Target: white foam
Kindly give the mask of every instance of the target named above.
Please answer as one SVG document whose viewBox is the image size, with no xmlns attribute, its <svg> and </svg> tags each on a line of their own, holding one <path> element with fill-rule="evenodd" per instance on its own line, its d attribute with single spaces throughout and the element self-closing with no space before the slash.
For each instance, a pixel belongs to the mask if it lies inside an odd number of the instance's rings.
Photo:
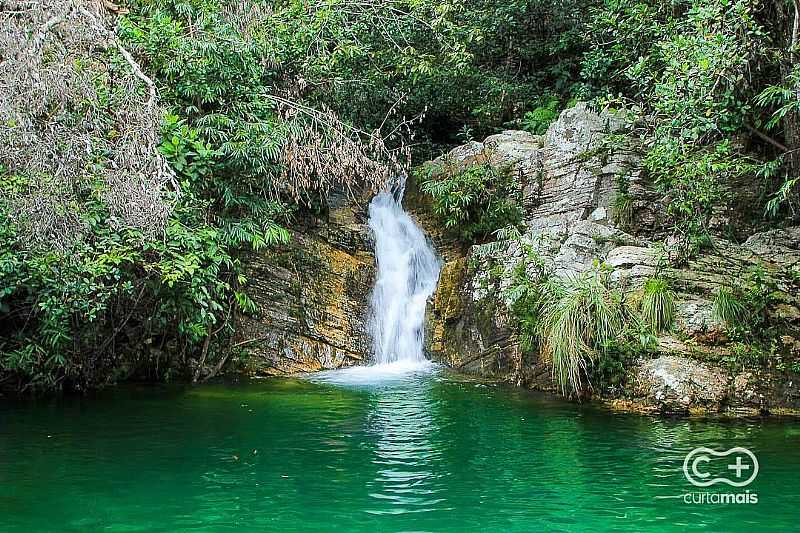
<svg viewBox="0 0 800 533">
<path fill-rule="evenodd" d="M 425 235 L 403 209 L 399 198 L 388 192 L 383 192 L 374 197 L 369 206 L 369 225 L 375 237 L 375 252 L 378 270 L 376 281 L 371 298 L 370 332 L 373 340 L 375 362 L 380 364 L 407 361 L 418 363 L 426 361 L 423 351 L 424 323 L 427 300 L 435 292 L 440 270 L 440 263 Z"/>
<path fill-rule="evenodd" d="M 309 381 L 339 385 L 369 385 L 384 384 L 404 380 L 408 378 L 431 373 L 440 366 L 424 358 L 423 360 L 402 360 L 389 363 L 378 364 L 367 366 L 357 366 L 334 370 L 323 371 L 308 376 Z"/>
</svg>

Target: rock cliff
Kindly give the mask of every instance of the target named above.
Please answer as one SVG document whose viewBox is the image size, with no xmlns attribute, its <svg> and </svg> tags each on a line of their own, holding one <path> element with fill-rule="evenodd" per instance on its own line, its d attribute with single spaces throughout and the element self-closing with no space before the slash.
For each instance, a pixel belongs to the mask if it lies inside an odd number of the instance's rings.
<svg viewBox="0 0 800 533">
<path fill-rule="evenodd" d="M 573 276 L 602 262 L 613 268 L 612 283 L 628 294 L 638 289 L 657 269 L 670 279 L 676 294 L 676 324 L 672 331 L 659 337 L 656 356 L 642 358 L 628 369 L 625 392 L 613 396 L 639 408 L 670 412 L 715 411 L 749 414 L 800 407 L 800 384 L 798 376 L 783 366 L 758 366 L 744 370 L 728 363 L 737 346 L 729 343 L 723 326 L 713 317 L 713 295 L 719 287 L 744 283 L 745 274 L 757 268 L 767 273 L 775 285 L 770 315 L 782 323 L 787 334 L 775 339 L 775 350 L 791 358 L 800 355 L 800 290 L 800 227 L 756 233 L 740 243 L 718 238 L 712 247 L 684 263 L 669 261 L 670 250 L 664 205 L 642 173 L 636 152 L 626 140 L 627 116 L 595 111 L 582 104 L 564 111 L 543 137 L 520 131 L 508 131 L 456 148 L 432 164 L 465 167 L 485 161 L 516 173 L 524 202 L 525 238 L 560 276 Z M 508 272 L 522 257 L 515 243 L 464 245 L 452 240 L 438 227 L 422 194 L 410 194 L 406 206 L 431 235 L 445 261 L 439 286 L 429 308 L 427 344 L 432 358 L 463 371 L 504 378 L 535 388 L 554 389 L 547 362 L 521 349 L 503 295 L 504 276 L 491 275 L 493 268 Z"/>
<path fill-rule="evenodd" d="M 329 198 L 330 210 L 325 220 L 312 220 L 304 229 L 294 231 L 289 245 L 269 252 L 251 254 L 245 262 L 251 295 L 258 308 L 256 315 L 239 317 L 234 345 L 245 350 L 245 372 L 254 375 L 280 375 L 337 368 L 364 363 L 370 352 L 370 342 L 366 329 L 369 296 L 373 283 L 375 268 L 365 206 L 341 197 Z"/>
</svg>

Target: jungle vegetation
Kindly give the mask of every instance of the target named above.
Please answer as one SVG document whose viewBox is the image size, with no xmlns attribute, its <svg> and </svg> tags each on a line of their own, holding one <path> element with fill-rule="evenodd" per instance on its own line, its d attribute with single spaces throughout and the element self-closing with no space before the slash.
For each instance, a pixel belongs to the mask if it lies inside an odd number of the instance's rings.
<svg viewBox="0 0 800 533">
<path fill-rule="evenodd" d="M 750 216 L 769 226 L 797 221 L 800 183 L 800 7 L 797 0 L 556 0 L 271 0 L 67 0 L 63 2 L 0 0 L 0 293 L 0 378 L 4 387 L 18 389 L 82 389 L 126 379 L 202 379 L 215 375 L 226 361 L 235 315 L 254 311 L 241 265 L 242 252 L 284 245 L 297 219 L 324 215 L 326 195 L 332 190 L 362 191 L 381 187 L 387 178 L 458 143 L 512 127 L 542 134 L 561 109 L 576 100 L 635 111 L 645 168 L 665 197 L 676 234 L 690 252 L 706 240 L 712 212 L 726 201 L 726 186 L 744 180 L 761 194 Z M 427 186 L 446 217 L 469 217 L 469 238 L 482 237 L 515 217 L 514 203 L 492 202 L 484 191 L 506 191 L 508 178 L 483 173 Z M 548 294 L 554 310 L 535 327 L 550 340 L 553 356 L 568 361 L 575 338 L 559 336 L 571 326 L 560 310 L 571 304 L 603 309 L 604 318 L 584 342 L 590 351 L 616 331 L 624 311 L 599 275 Z M 655 280 L 645 303 L 647 322 L 665 328 L 671 318 L 667 289 Z M 720 295 L 719 314 L 738 321 L 731 294 Z M 487 208 L 453 209 L 455 196 L 466 193 Z"/>
</svg>

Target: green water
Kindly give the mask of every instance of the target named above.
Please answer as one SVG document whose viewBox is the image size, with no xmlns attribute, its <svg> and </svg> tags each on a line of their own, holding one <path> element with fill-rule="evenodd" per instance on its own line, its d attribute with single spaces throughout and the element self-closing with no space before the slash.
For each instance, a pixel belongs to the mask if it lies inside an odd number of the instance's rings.
<svg viewBox="0 0 800 533">
<path fill-rule="evenodd" d="M 0 530 L 5 531 L 383 531 L 726 531 L 799 531 L 800 520 L 800 424 L 770 419 L 732 422 L 665 419 L 608 413 L 513 389 L 467 382 L 441 372 L 371 385 L 334 385 L 295 380 L 272 380 L 246 384 L 171 388 L 122 388 L 91 397 L 0 403 Z M 749 489 L 760 497 L 757 505 L 690 505 L 675 497 L 693 490 L 680 470 L 686 452 L 702 445 L 717 449 L 745 446 L 757 454 L 762 469 Z"/>
</svg>

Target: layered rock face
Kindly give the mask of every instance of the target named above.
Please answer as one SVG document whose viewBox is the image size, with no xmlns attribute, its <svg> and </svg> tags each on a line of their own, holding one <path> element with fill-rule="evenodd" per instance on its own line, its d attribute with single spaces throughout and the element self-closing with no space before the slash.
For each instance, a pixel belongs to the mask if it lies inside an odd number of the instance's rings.
<svg viewBox="0 0 800 533">
<path fill-rule="evenodd" d="M 249 291 L 259 310 L 253 317 L 239 317 L 234 343 L 246 351 L 245 372 L 254 375 L 281 375 L 338 368 L 363 363 L 370 352 L 370 341 L 367 332 L 368 301 L 375 275 L 375 265 L 365 208 L 343 198 L 332 198 L 328 221 L 320 221 L 303 231 L 293 232 L 290 244 L 280 249 L 261 253 L 252 253 L 245 262 L 246 273 L 250 282 Z"/>
<path fill-rule="evenodd" d="M 628 293 L 638 290 L 656 272 L 669 279 L 676 294 L 676 324 L 673 332 L 658 337 L 658 358 L 643 358 L 628 371 L 626 397 L 645 407 L 664 411 L 725 410 L 751 414 L 788 407 L 800 407 L 800 384 L 793 373 L 780 369 L 733 373 L 723 364 L 732 352 L 724 328 L 713 316 L 713 298 L 719 286 L 737 286 L 755 267 L 766 272 L 775 283 L 776 304 L 768 311 L 797 333 L 776 339 L 780 349 L 800 349 L 800 296 L 796 289 L 800 271 L 800 231 L 798 227 L 755 234 L 739 245 L 722 239 L 680 268 L 670 266 L 665 209 L 640 171 L 639 156 L 625 143 L 626 116 L 595 112 L 581 104 L 564 112 L 543 137 L 519 131 L 507 131 L 457 148 L 433 163 L 465 168 L 480 161 L 515 172 L 522 189 L 526 229 L 524 237 L 559 276 L 573 276 L 604 263 L 613 268 L 611 283 Z M 420 196 L 411 196 L 407 207 L 433 236 L 445 260 L 438 290 L 429 309 L 428 348 L 433 358 L 460 370 L 505 378 L 537 388 L 553 389 L 548 364 L 520 348 L 503 294 L 504 276 L 490 275 L 490 268 L 508 272 L 521 258 L 520 248 L 512 243 L 465 246 L 450 241 L 439 230 Z"/>
</svg>

